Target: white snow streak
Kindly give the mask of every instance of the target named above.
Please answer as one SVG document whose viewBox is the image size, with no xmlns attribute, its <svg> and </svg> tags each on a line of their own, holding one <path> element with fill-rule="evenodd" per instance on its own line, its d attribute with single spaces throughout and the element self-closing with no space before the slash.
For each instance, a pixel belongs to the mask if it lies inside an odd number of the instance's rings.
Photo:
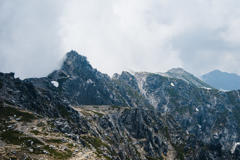
<svg viewBox="0 0 240 160">
<path fill-rule="evenodd" d="M 238 142 L 234 144 L 231 150 L 232 155 L 233 154 L 237 146 L 240 145 L 240 142 Z"/>
<path fill-rule="evenodd" d="M 138 86 L 140 90 L 140 93 L 144 95 L 146 98 L 147 96 L 147 98 L 156 109 L 158 105 L 157 99 L 156 101 L 154 94 L 150 95 L 151 94 L 147 94 L 147 92 L 144 88 L 144 84 L 146 83 L 146 79 L 148 75 L 148 73 L 140 72 L 142 73 L 137 74 L 139 73 L 135 73 L 135 76 L 137 80 Z"/>
<path fill-rule="evenodd" d="M 52 84 L 56 87 L 60 86 L 58 85 L 60 84 L 56 81 L 51 81 Z"/>
</svg>

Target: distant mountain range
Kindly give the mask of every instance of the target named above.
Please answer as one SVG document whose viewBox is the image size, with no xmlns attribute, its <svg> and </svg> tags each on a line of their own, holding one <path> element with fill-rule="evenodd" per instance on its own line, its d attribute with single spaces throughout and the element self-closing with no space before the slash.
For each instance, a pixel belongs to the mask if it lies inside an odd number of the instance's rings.
<svg viewBox="0 0 240 160">
<path fill-rule="evenodd" d="M 200 88 L 209 88 L 213 89 L 214 88 L 216 89 L 229 91 L 232 90 L 236 90 L 240 89 L 240 76 L 239 76 L 236 74 L 232 73 L 222 72 L 219 70 L 215 70 L 203 75 L 202 76 L 198 78 L 193 75 L 194 74 L 189 73 L 183 69 L 181 68 L 173 68 L 164 73 L 159 72 L 156 74 L 158 74 L 164 77 L 172 78 L 176 79 L 180 79 L 188 83 Z"/>
<path fill-rule="evenodd" d="M 240 89 L 240 76 L 239 76 L 236 74 L 232 73 L 222 72 L 218 70 L 214 70 L 200 77 L 201 80 L 206 83 L 217 89 L 222 90 L 233 90 Z"/>
<path fill-rule="evenodd" d="M 194 160 L 213 160 L 240 159 L 240 89 L 227 92 L 215 89 L 181 68 L 175 68 L 163 73 L 138 72 L 132 73 L 124 71 L 120 74 L 115 74 L 112 78 L 93 68 L 86 58 L 75 51 L 70 51 L 66 55 L 61 68 L 52 72 L 46 77 L 21 80 L 14 77 L 14 73 L 0 73 L 0 159 L 48 159 L 80 159 L 84 158 L 100 160 L 104 159 L 121 160 L 157 160 L 161 159 Z M 227 79 L 228 75 L 217 74 L 212 76 L 217 80 L 222 80 L 226 83 L 234 78 Z M 218 79 L 216 75 L 222 75 Z"/>
<path fill-rule="evenodd" d="M 174 68 L 167 71 L 168 72 L 162 73 L 158 72 L 157 74 L 161 75 L 161 76 L 173 78 L 180 79 L 186 82 L 196 86 L 196 87 L 205 88 L 213 88 L 212 86 L 204 82 L 198 78 L 194 76 L 194 75 L 187 72 L 184 69 L 180 68 Z"/>
</svg>

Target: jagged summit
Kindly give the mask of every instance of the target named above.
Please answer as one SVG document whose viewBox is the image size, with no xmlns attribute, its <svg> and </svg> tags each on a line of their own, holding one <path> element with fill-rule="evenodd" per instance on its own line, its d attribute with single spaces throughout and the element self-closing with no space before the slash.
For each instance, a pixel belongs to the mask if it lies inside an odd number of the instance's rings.
<svg viewBox="0 0 240 160">
<path fill-rule="evenodd" d="M 69 51 L 71 52 L 66 53 L 67 58 L 68 57 L 77 56 L 80 55 L 74 50 Z"/>
<path fill-rule="evenodd" d="M 65 61 L 74 61 L 81 62 L 85 62 L 89 63 L 87 59 L 87 57 L 86 57 L 82 55 L 81 55 L 75 51 L 73 50 L 69 51 L 71 52 L 66 53 L 66 57 Z"/>
<path fill-rule="evenodd" d="M 78 148 L 83 148 L 84 152 L 80 153 L 81 157 L 90 156 L 83 153 L 96 154 L 95 158 L 89 157 L 87 159 L 128 159 L 182 159 L 190 160 L 210 159 L 214 160 L 233 159 L 240 159 L 239 131 L 240 121 L 239 117 L 240 111 L 240 90 L 236 91 L 225 92 L 213 89 L 211 90 L 197 87 L 196 83 L 200 83 L 196 77 L 180 68 L 172 69 L 165 73 L 136 72 L 132 74 L 125 71 L 111 78 L 92 68 L 86 57 L 79 55 L 75 50 L 66 54 L 66 58 L 61 68 L 51 73 L 48 77 L 28 79 L 23 81 L 14 78 L 13 74 L 0 74 L 0 144 L 9 143 L 14 139 L 9 139 L 7 133 L 16 133 L 16 139 L 24 145 L 19 146 L 16 153 L 22 148 L 22 153 L 46 157 L 46 151 L 50 151 L 49 156 L 54 156 L 58 159 L 58 150 L 53 150 L 53 142 L 58 142 L 57 146 L 67 147 L 75 153 L 68 152 L 68 149 L 61 150 L 61 155 L 66 154 L 70 156 L 78 155 L 78 151 L 73 150 L 74 146 L 82 144 Z M 20 116 L 9 111 L 12 107 L 20 109 L 24 108 L 37 114 L 41 114 L 44 118 L 37 120 L 31 124 L 18 121 L 24 118 L 22 113 Z M 17 139 L 18 135 L 31 136 L 38 131 L 35 137 L 44 142 L 40 147 L 28 143 L 29 138 Z M 69 145 L 62 140 L 65 136 L 70 137 L 73 141 L 68 141 Z M 9 149 L 6 159 L 10 159 L 13 154 Z M 44 126 L 35 126 L 43 120 L 45 122 Z M 64 137 L 59 136 L 58 131 L 64 133 Z M 51 121 L 46 121 L 45 117 L 53 118 Z M 58 139 L 51 141 L 50 136 Z M 11 113 L 9 116 L 2 113 Z M 22 132 L 26 128 L 28 132 Z"/>
<path fill-rule="evenodd" d="M 86 57 L 79 54 L 75 51 L 71 50 L 73 51 L 68 52 L 66 55 L 66 59 L 65 59 L 61 68 L 61 70 L 65 71 L 66 72 L 71 75 L 79 75 L 82 71 L 86 72 L 86 71 L 88 72 L 92 70 L 93 69 L 89 62 L 88 61 Z"/>
</svg>

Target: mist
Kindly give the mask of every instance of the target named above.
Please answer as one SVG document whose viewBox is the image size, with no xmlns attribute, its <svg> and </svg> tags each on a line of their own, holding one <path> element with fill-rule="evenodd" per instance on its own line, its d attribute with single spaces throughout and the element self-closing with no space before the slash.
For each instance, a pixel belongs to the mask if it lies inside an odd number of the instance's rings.
<svg viewBox="0 0 240 160">
<path fill-rule="evenodd" d="M 185 0 L 181 1 L 173 0 L 168 1 L 162 0 L 149 0 L 127 1 L 105 0 L 101 1 L 93 0 L 86 1 L 78 0 L 71 0 L 67 1 L 61 0 L 37 0 L 33 1 L 29 0 L 22 1 L 2 0 L 0 3 L 0 72 L 15 72 L 17 77 L 24 78 L 46 76 L 54 70 L 60 68 L 64 55 L 71 50 L 75 50 L 80 54 L 86 56 L 94 68 L 111 76 L 115 73 L 120 73 L 125 70 L 156 72 L 164 72 L 172 68 L 180 67 L 193 74 L 199 76 L 215 69 L 240 74 L 240 53 L 240 34 L 239 30 L 240 26 L 240 13 L 238 8 L 240 2 L 236 0 L 230 1 Z"/>
</svg>

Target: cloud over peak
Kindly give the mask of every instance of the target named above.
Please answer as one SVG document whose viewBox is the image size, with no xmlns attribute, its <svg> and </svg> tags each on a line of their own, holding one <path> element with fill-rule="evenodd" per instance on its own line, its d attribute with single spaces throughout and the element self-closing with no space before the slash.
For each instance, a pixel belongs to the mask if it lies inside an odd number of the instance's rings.
<svg viewBox="0 0 240 160">
<path fill-rule="evenodd" d="M 73 49 L 79 53 L 86 56 L 94 67 L 101 71 L 110 75 L 116 72 L 120 72 L 129 68 L 135 71 L 147 71 L 152 72 L 165 71 L 172 68 L 181 67 L 198 76 L 217 68 L 224 71 L 240 73 L 239 66 L 240 55 L 238 54 L 240 50 L 239 28 L 240 24 L 240 12 L 238 8 L 240 2 L 236 0 L 231 1 L 186 0 L 181 1 L 173 0 L 150 0 L 126 1 L 106 0 L 100 1 L 94 0 L 84 1 L 80 0 L 58 1 L 51 1 L 41 0 L 31 1 L 29 0 L 16 2 L 5 0 L 0 2 L 0 67 L 1 71 L 6 72 L 13 71 L 22 78 L 36 76 L 42 76 L 46 75 L 59 66 L 60 60 L 65 53 Z"/>
</svg>

